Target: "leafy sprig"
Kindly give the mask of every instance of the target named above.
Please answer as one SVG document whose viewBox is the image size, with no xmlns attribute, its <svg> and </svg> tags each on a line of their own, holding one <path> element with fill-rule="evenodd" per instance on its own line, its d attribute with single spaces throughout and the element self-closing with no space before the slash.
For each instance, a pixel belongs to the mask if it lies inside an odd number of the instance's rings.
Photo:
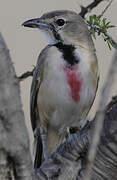
<svg viewBox="0 0 117 180">
<path fill-rule="evenodd" d="M 90 32 L 95 39 L 96 39 L 96 35 L 100 36 L 100 34 L 103 38 L 106 43 L 107 41 L 107 44 L 110 50 L 112 47 L 114 47 L 114 45 L 112 41 L 107 35 L 108 28 L 109 29 L 115 27 L 113 24 L 112 26 L 110 21 L 107 21 L 107 18 L 105 18 L 101 19 L 100 16 L 98 16 L 94 14 L 94 15 L 89 16 L 89 20 L 87 22 L 90 28 Z"/>
</svg>

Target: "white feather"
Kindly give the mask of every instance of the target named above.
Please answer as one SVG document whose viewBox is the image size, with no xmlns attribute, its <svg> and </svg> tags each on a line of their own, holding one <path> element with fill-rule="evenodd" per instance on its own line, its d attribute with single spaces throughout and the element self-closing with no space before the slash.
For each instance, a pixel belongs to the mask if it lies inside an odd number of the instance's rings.
<svg viewBox="0 0 117 180">
<path fill-rule="evenodd" d="M 92 82 L 90 76 L 90 64 L 89 60 L 90 60 L 88 51 L 83 52 L 85 51 L 79 48 L 75 51 L 75 55 L 80 59 L 77 72 L 78 74 L 80 73 L 82 81 L 82 85 L 80 93 L 80 101 L 76 102 L 75 102 L 71 96 L 70 89 L 65 72 L 64 72 L 62 67 L 65 66 L 65 61 L 62 56 L 62 54 L 57 48 L 53 46 L 49 50 L 47 57 L 46 56 L 45 66 L 44 75 L 45 76 L 43 82 L 40 87 L 41 88 L 43 92 L 43 96 L 39 97 L 38 99 L 38 103 L 42 105 L 48 112 L 48 107 L 50 107 L 54 110 L 53 114 L 49 117 L 47 112 L 45 112 L 45 117 L 47 114 L 47 119 L 49 118 L 49 122 L 51 126 L 52 127 L 61 132 L 61 128 L 63 134 L 63 128 L 66 132 L 66 128 L 71 126 L 75 126 L 79 127 L 83 125 L 85 123 L 84 119 L 86 118 L 87 113 L 89 110 L 90 106 L 89 106 L 93 100 L 95 95 L 95 90 L 92 86 Z"/>
</svg>

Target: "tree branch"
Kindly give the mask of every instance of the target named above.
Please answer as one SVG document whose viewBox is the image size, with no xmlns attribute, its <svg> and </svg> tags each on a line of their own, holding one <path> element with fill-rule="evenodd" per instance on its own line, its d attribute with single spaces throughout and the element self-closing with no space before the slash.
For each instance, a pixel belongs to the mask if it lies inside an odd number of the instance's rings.
<svg viewBox="0 0 117 180">
<path fill-rule="evenodd" d="M 91 27 L 91 29 L 95 31 L 96 30 L 99 32 L 97 33 L 101 33 L 105 35 L 105 38 L 106 36 L 108 40 L 109 39 L 111 41 L 112 45 L 116 50 L 117 48 L 117 42 L 104 30 L 93 24 L 94 25 L 91 25 L 87 23 L 87 25 Z"/>
<path fill-rule="evenodd" d="M 32 71 L 28 71 L 24 73 L 20 76 L 17 77 L 18 81 L 19 82 L 20 82 L 26 79 L 31 76 L 33 76 L 33 74 L 35 67 Z"/>
<path fill-rule="evenodd" d="M 82 180 L 85 173 L 86 167 L 86 162 L 87 152 L 93 138 L 93 134 L 94 126 L 95 121 L 91 121 L 93 122 L 90 122 L 80 131 L 68 138 L 66 142 L 61 145 L 57 148 L 56 152 L 52 153 L 48 160 L 43 162 L 42 166 L 40 168 L 37 172 L 37 176 L 38 180 L 47 180 L 45 179 L 51 180 L 56 179 L 60 180 L 64 179 L 65 180 L 69 180 L 73 179 Z M 107 107 L 108 111 L 106 109 L 105 116 L 103 125 L 103 129 L 101 133 L 101 140 L 99 145 L 98 146 L 96 154 L 95 161 L 93 165 L 92 173 L 92 177 L 91 180 L 108 180 L 112 179 L 114 180 L 117 175 L 117 158 L 116 154 L 117 144 L 117 95 L 115 99 L 114 97 L 114 103 L 112 103 L 113 101 L 109 104 L 113 105 L 108 109 L 108 105 Z"/>
<path fill-rule="evenodd" d="M 85 7 L 81 6 L 81 12 L 78 14 L 80 15 L 84 18 L 86 14 L 96 7 L 102 2 L 105 0 L 94 0 L 92 3 Z"/>
<path fill-rule="evenodd" d="M 18 179 L 19 180 L 33 180 L 33 173 L 31 157 L 29 147 L 29 140 L 27 130 L 25 125 L 24 114 L 22 110 L 19 85 L 18 85 L 16 76 L 11 59 L 9 54 L 9 50 L 8 50 L 4 41 L 1 34 L 0 35 L 0 179 L 9 180 L 9 179 L 14 180 Z"/>
<path fill-rule="evenodd" d="M 114 0 L 110 0 L 110 1 L 107 5 L 99 16 L 100 19 L 111 5 Z"/>
<path fill-rule="evenodd" d="M 115 55 L 110 66 L 110 69 L 107 77 L 106 80 L 104 87 L 103 87 L 100 100 L 97 114 L 96 119 L 95 117 L 94 132 L 92 142 L 89 150 L 88 161 L 86 173 L 85 178 L 84 176 L 83 180 L 90 180 L 92 172 L 92 168 L 94 163 L 97 147 L 100 141 L 101 134 L 103 127 L 104 116 L 105 108 L 106 105 L 108 100 L 108 94 L 109 94 L 113 83 L 115 78 L 115 73 L 117 70 L 117 52 L 116 50 Z"/>
</svg>

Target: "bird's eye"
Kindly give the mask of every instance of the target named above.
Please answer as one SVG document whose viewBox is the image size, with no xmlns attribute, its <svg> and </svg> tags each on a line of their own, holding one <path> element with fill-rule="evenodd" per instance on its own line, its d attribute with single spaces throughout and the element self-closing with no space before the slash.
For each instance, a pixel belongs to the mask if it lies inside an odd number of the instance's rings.
<svg viewBox="0 0 117 180">
<path fill-rule="evenodd" d="M 56 22 L 57 25 L 59 26 L 63 26 L 65 24 L 65 20 L 63 19 L 58 19 Z"/>
</svg>

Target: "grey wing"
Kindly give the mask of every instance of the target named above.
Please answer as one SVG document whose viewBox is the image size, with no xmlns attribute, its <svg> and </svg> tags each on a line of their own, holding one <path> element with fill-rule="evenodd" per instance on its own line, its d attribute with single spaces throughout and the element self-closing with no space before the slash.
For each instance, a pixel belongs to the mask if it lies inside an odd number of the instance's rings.
<svg viewBox="0 0 117 180">
<path fill-rule="evenodd" d="M 43 152 L 42 147 L 42 143 L 40 134 L 39 123 L 40 123 L 39 114 L 37 107 L 37 97 L 39 90 L 41 82 L 41 80 L 43 72 L 43 68 L 45 57 L 45 55 L 49 47 L 48 45 L 45 49 L 43 49 L 38 58 L 37 64 L 34 70 L 33 74 L 33 78 L 31 87 L 30 98 L 30 113 L 31 123 L 34 134 L 34 166 L 35 168 L 39 168 L 40 164 L 41 166 L 42 150 Z"/>
</svg>

